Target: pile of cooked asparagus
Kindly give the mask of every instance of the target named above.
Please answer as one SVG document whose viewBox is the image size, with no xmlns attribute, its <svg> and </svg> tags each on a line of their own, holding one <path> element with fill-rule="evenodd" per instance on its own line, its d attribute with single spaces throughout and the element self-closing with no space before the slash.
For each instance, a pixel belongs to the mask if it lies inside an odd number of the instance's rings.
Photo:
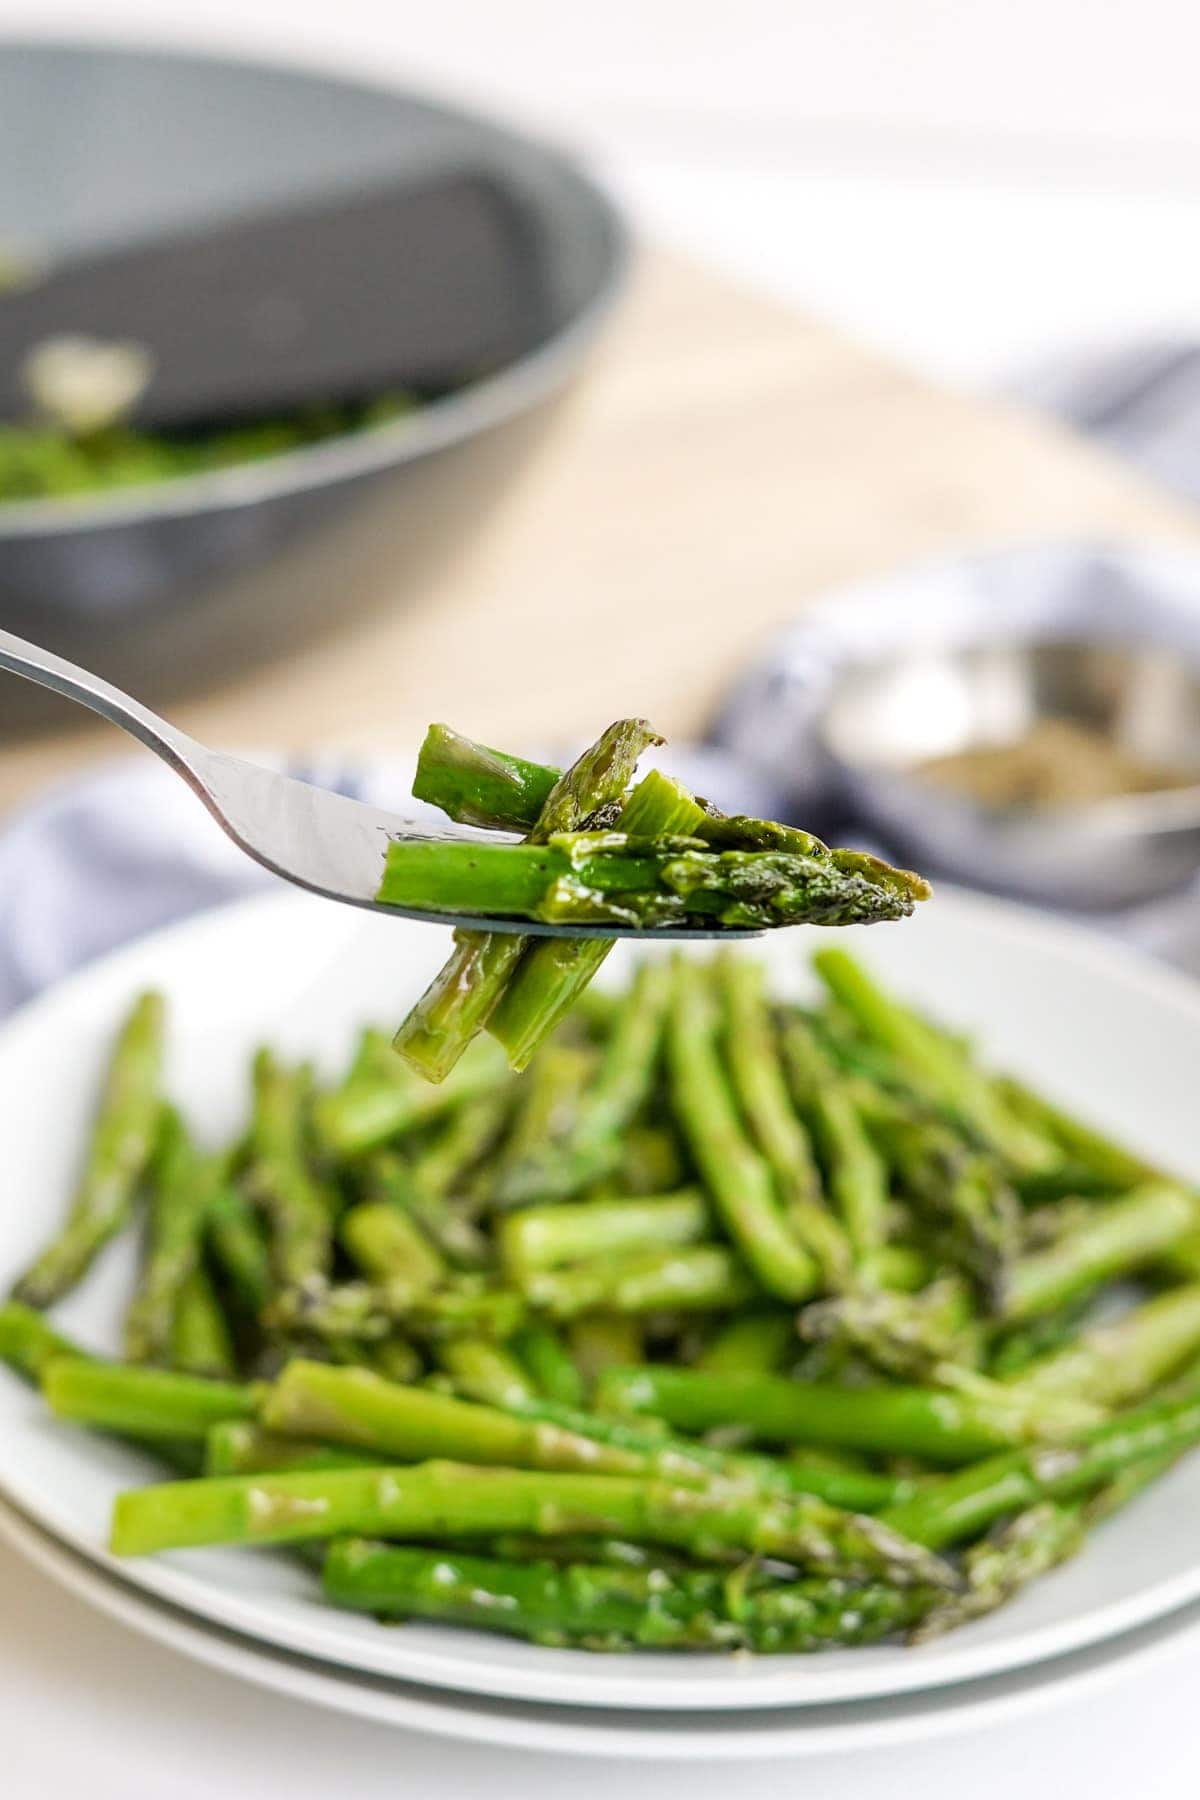
<svg viewBox="0 0 1200 1800">
<path fill-rule="evenodd" d="M 163 1004 L 143 995 L 119 1033 L 69 1217 L 0 1308 L 0 1356 L 40 1387 L 54 1415 L 150 1449 L 175 1477 L 118 1497 L 111 1546 L 123 1556 L 214 1544 L 317 1547 L 327 1602 L 384 1617 L 452 1620 L 555 1645 L 792 1651 L 925 1636 L 982 1614 L 1076 1551 L 1095 1526 L 1200 1441 L 1200 1202 L 1192 1192 L 1018 1082 L 990 1071 L 956 1032 L 887 994 L 849 954 L 825 947 L 813 959 L 821 991 L 806 1005 L 772 997 L 752 956 L 646 957 L 623 992 L 590 992 L 519 1078 L 485 1037 L 434 1087 L 367 1030 L 344 1077 L 331 1086 L 263 1048 L 254 1059 L 248 1128 L 225 1150 L 201 1149 L 162 1090 Z M 45 1316 L 119 1233 L 141 1233 L 141 1270 L 124 1320 L 124 1361 L 86 1354 Z"/>
<path fill-rule="evenodd" d="M 932 891 L 924 879 L 863 852 L 831 848 L 805 830 L 771 821 L 724 814 L 657 769 L 634 782 L 639 757 L 663 739 L 642 719 L 617 720 L 565 773 L 476 744 L 438 723 L 430 727 L 420 753 L 412 792 L 461 825 L 525 834 L 520 841 L 412 838 L 390 843 L 378 902 L 402 908 L 561 925 L 646 930 L 700 926 L 758 931 L 786 925 L 870 923 L 904 918 Z M 457 930 L 451 957 L 401 1026 L 393 1045 L 427 1080 L 442 1081 L 477 1035 L 485 1029 L 502 1045 L 513 1068 L 523 1069 L 576 1002 L 611 950 L 612 939 L 549 940 L 482 930 Z"/>
</svg>

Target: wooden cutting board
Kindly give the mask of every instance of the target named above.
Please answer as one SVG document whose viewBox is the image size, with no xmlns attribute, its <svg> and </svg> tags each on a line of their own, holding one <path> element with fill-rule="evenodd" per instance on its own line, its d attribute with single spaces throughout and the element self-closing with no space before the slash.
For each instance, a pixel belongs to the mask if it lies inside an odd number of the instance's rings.
<svg viewBox="0 0 1200 1800">
<path fill-rule="evenodd" d="M 681 259 L 648 250 L 589 377 L 500 503 L 431 578 L 419 601 L 373 615 L 342 634 L 172 709 L 177 722 L 212 746 L 331 744 L 351 749 L 412 747 L 434 717 L 503 746 L 590 735 L 619 714 L 645 714 L 670 736 L 698 731 L 733 673 L 814 595 L 846 581 L 947 552 L 1042 536 L 1152 537 L 1200 545 L 1200 518 L 1122 466 L 1040 418 L 934 385 L 831 329 Z M 42 780 L 126 746 L 118 732 L 82 716 L 77 731 L 0 749 L 0 808 L 25 797 Z"/>
</svg>

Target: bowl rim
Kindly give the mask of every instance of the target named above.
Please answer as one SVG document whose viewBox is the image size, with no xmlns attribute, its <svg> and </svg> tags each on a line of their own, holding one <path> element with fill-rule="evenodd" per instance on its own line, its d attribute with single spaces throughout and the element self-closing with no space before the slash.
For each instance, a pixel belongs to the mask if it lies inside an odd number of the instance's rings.
<svg viewBox="0 0 1200 1800">
<path fill-rule="evenodd" d="M 0 56 L 30 51 L 113 55 L 132 61 L 174 62 L 244 69 L 435 106 L 445 118 L 491 131 L 553 166 L 591 214 L 590 229 L 603 245 L 605 269 L 593 294 L 575 314 L 541 343 L 506 366 L 397 419 L 230 467 L 79 495 L 0 501 L 0 540 L 63 536 L 139 522 L 245 508 L 285 495 L 299 494 L 401 466 L 481 434 L 525 413 L 556 391 L 598 334 L 626 286 L 633 255 L 632 233 L 613 199 L 577 156 L 535 133 L 520 130 L 482 108 L 458 104 L 437 92 L 339 69 L 327 73 L 297 61 L 160 42 L 130 43 L 118 37 L 28 34 L 0 40 Z"/>
<path fill-rule="evenodd" d="M 906 771 L 886 769 L 863 763 L 838 765 L 859 780 L 869 772 L 871 779 L 903 789 L 906 794 L 928 799 L 931 795 L 943 818 L 957 818 L 1007 837 L 1063 833 L 1066 829 L 1075 837 L 1086 835 L 1094 839 L 1124 840 L 1172 835 L 1200 830 L 1200 783 L 1074 805 L 1060 803 L 1029 809 L 984 805 Z"/>
<path fill-rule="evenodd" d="M 834 720 L 849 685 L 885 668 L 896 658 L 886 655 L 850 663 L 826 695 L 815 720 L 816 741 L 840 780 L 858 784 L 866 780 L 919 800 L 942 817 L 1011 838 L 1063 832 L 1113 840 L 1168 835 L 1200 829 L 1200 777 L 1183 784 L 1079 803 L 1055 802 L 1034 808 L 983 803 L 960 791 L 927 779 L 913 763 L 897 765 L 846 752 Z M 1148 641 L 1131 636 L 1125 648 L 1154 648 Z M 987 649 L 987 642 L 954 647 L 956 652 Z M 1040 642 L 1083 643 L 1078 637 Z M 919 646 L 901 660 L 913 660 L 922 653 Z M 1113 647 L 1114 641 L 1096 638 L 1096 645 Z"/>
</svg>

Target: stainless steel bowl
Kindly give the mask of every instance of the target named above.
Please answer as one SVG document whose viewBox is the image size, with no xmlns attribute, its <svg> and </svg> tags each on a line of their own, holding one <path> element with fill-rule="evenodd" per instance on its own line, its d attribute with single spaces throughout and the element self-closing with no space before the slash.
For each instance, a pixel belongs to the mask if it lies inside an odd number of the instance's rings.
<svg viewBox="0 0 1200 1800">
<path fill-rule="evenodd" d="M 851 808 L 914 862 L 980 885 L 1076 907 L 1111 908 L 1140 902 L 1186 882 L 1200 866 L 1200 671 L 1173 650 L 1145 645 L 1035 639 L 916 650 L 845 670 L 827 700 L 817 731 Z M 966 750 L 1019 744 L 1037 721 L 1068 720 L 1099 733 L 1146 766 L 1194 776 L 1194 784 L 1078 804 L 1056 804 L 1017 810 L 982 805 L 922 772 L 929 760 Z"/>
<path fill-rule="evenodd" d="M 511 365 L 393 425 L 216 473 L 93 496 L 0 505 L 0 622 L 148 695 L 159 695 L 248 664 L 321 629 L 336 629 L 354 606 L 401 602 L 492 503 L 542 433 L 549 402 L 571 382 L 620 285 L 626 258 L 625 231 L 608 201 L 565 157 L 512 131 L 420 96 L 292 70 L 183 54 L 12 41 L 0 44 L 0 248 L 53 257 L 309 192 L 376 181 L 399 171 L 484 165 L 522 201 L 539 276 L 534 348 Z M 11 730 L 52 700 L 10 682 L 0 712 L 0 730 Z"/>
</svg>

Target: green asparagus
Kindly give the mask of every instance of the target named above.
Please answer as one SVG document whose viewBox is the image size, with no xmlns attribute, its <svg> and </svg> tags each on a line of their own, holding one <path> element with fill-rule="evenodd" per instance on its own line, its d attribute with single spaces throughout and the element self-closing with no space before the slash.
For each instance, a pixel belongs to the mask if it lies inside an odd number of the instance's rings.
<svg viewBox="0 0 1200 1800">
<path fill-rule="evenodd" d="M 763 970 L 751 960 L 726 953 L 716 959 L 717 982 L 724 1010 L 723 1049 L 731 1084 L 753 1140 L 772 1173 L 786 1218 L 797 1238 L 815 1260 L 828 1287 L 843 1288 L 849 1278 L 851 1257 L 848 1237 L 825 1205 L 821 1180 L 808 1134 L 793 1106 L 764 992 Z"/>
<path fill-rule="evenodd" d="M 1194 1389 L 1187 1397 L 1119 1415 L 1095 1429 L 1075 1447 L 1033 1447 L 995 1456 L 923 1487 L 912 1497 L 880 1515 L 898 1532 L 938 1550 L 976 1535 L 998 1517 L 1024 1509 L 1044 1499 L 1070 1499 L 1100 1487 L 1131 1466 L 1150 1458 L 1173 1455 L 1200 1442 L 1200 1389 Z"/>
<path fill-rule="evenodd" d="M 41 1311 L 15 1301 L 0 1304 L 0 1361 L 29 1381 L 38 1383 L 50 1362 L 63 1358 L 86 1360 L 84 1352 L 50 1325 Z"/>
<path fill-rule="evenodd" d="M 147 1248 L 138 1288 L 126 1314 L 124 1326 L 125 1355 L 132 1361 L 162 1362 L 170 1356 L 173 1329 L 188 1285 L 199 1268 L 209 1211 L 225 1180 L 221 1159 L 202 1156 L 193 1145 L 177 1112 L 166 1110 L 153 1172 L 153 1189 L 150 1197 Z"/>
<path fill-rule="evenodd" d="M 942 1559 L 891 1531 L 877 1519 L 862 1519 L 811 1497 L 750 1499 L 738 1488 L 681 1487 L 661 1480 L 607 1474 L 553 1473 L 429 1460 L 409 1467 L 271 1473 L 170 1483 L 125 1492 L 116 1498 L 110 1543 L 114 1555 L 133 1556 L 208 1544 L 272 1544 L 357 1534 L 442 1541 L 506 1531 L 524 1531 L 551 1537 L 567 1532 L 609 1534 L 685 1550 L 701 1559 L 726 1548 L 770 1556 L 852 1579 L 882 1579 L 897 1586 L 954 1587 L 957 1576 Z"/>
<path fill-rule="evenodd" d="M 170 1368 L 182 1373 L 219 1378 L 233 1377 L 236 1373 L 236 1359 L 231 1332 L 212 1283 L 203 1267 L 198 1265 L 189 1275 L 179 1291 L 171 1323 L 169 1351 Z"/>
<path fill-rule="evenodd" d="M 583 1378 L 560 1332 L 546 1321 L 534 1321 L 520 1328 L 510 1341 L 510 1348 L 532 1383 L 536 1393 L 549 1400 L 568 1405 L 581 1406 L 585 1395 Z"/>
<path fill-rule="evenodd" d="M 14 1286 L 13 1297 L 31 1306 L 46 1307 L 63 1297 L 84 1277 L 100 1250 L 125 1227 L 131 1216 L 139 1187 L 154 1152 L 160 1120 L 164 1021 L 164 1005 L 160 995 L 148 992 L 139 998 L 119 1032 L 107 1069 L 79 1183 L 64 1227 Z"/>
<path fill-rule="evenodd" d="M 387 1459 L 373 1456 L 369 1452 L 269 1432 L 250 1419 L 226 1419 L 210 1426 L 205 1436 L 204 1474 L 211 1476 L 276 1472 L 288 1469 L 335 1469 L 383 1465 Z"/>
<path fill-rule="evenodd" d="M 1090 1221 L 1052 1245 L 1018 1260 L 1004 1272 L 1000 1283 L 999 1312 L 1007 1322 L 1019 1322 L 1059 1308 L 1116 1277 L 1132 1273 L 1159 1258 L 1197 1226 L 1197 1202 L 1189 1191 L 1165 1181 L 1134 1189 L 1121 1199 L 1097 1204 Z"/>
<path fill-rule="evenodd" d="M 860 1118 L 847 1085 L 821 1047 L 808 1023 L 793 1012 L 785 1019 L 781 1033 L 781 1048 L 794 1099 L 810 1122 L 826 1171 L 828 1190 L 842 1220 L 860 1272 L 886 1241 L 888 1230 L 888 1172 Z"/>
<path fill-rule="evenodd" d="M 816 1260 L 797 1238 L 778 1201 L 768 1167 L 745 1137 L 719 1057 L 715 1004 L 691 965 L 678 962 L 667 1037 L 672 1102 L 678 1122 L 724 1225 L 763 1288 L 784 1300 L 800 1300 L 814 1293 L 820 1278 Z"/>
<path fill-rule="evenodd" d="M 274 1280 L 285 1290 L 326 1274 L 331 1264 L 333 1245 L 333 1209 L 330 1198 L 315 1178 L 309 1160 L 307 1107 L 312 1084 L 307 1068 L 286 1068 L 265 1048 L 254 1059 L 250 1186 L 268 1221 Z"/>
<path fill-rule="evenodd" d="M 1200 1283 L 1168 1291 L 1133 1308 L 1120 1317 L 1083 1330 L 1072 1341 L 1025 1367 L 1015 1379 L 1021 1390 L 1072 1396 L 1106 1407 L 1126 1406 L 1143 1398 L 1184 1363 L 1200 1353 Z"/>
<path fill-rule="evenodd" d="M 1062 1158 L 1051 1139 L 1013 1114 L 990 1082 L 905 1009 L 891 1001 L 856 962 L 843 951 L 828 949 L 816 953 L 813 966 L 839 1002 L 851 1011 L 865 1032 L 904 1060 L 909 1079 L 966 1124 L 986 1144 L 998 1151 L 1015 1170 L 1039 1170 Z"/>
<path fill-rule="evenodd" d="M 586 1312 L 646 1314 L 672 1310 L 678 1312 L 714 1312 L 737 1306 L 753 1297 L 754 1285 L 738 1257 L 722 1244 L 695 1244 L 658 1251 L 648 1250 L 624 1256 L 600 1257 L 565 1268 L 546 1269 L 520 1275 L 521 1290 L 532 1307 L 556 1320 L 568 1320 Z"/>
<path fill-rule="evenodd" d="M 324 1594 L 335 1604 L 391 1618 L 421 1617 L 479 1626 L 549 1645 L 573 1645 L 597 1649 L 750 1649 L 760 1652 L 802 1652 L 872 1642 L 914 1625 L 929 1609 L 936 1592 L 880 1584 L 853 1586 L 834 1578 L 782 1583 L 748 1581 L 744 1572 L 679 1571 L 519 1562 L 348 1539 L 331 1544 L 324 1564 Z"/>
<path fill-rule="evenodd" d="M 600 1409 L 651 1414 L 676 1429 L 698 1433 L 736 1423 L 766 1442 L 841 1446 L 896 1455 L 916 1455 L 943 1464 L 973 1461 L 993 1450 L 1018 1443 L 1075 1437 L 1095 1416 L 1094 1411 L 1072 1405 L 1060 1412 L 1058 1396 L 1025 1395 L 994 1382 L 978 1392 L 896 1386 L 836 1387 L 769 1375 L 724 1374 L 647 1364 L 639 1368 L 605 1370 L 596 1400 Z"/>
<path fill-rule="evenodd" d="M 519 1280 L 532 1273 L 592 1258 L 696 1244 L 708 1236 L 711 1228 L 710 1211 L 702 1190 L 690 1187 L 677 1194 L 527 1207 L 506 1217 L 499 1226 L 499 1241 L 503 1263 Z"/>
<path fill-rule="evenodd" d="M 145 1367 L 116 1365 L 69 1356 L 50 1360 L 41 1371 L 42 1391 L 49 1407 L 56 1416 L 108 1432 L 140 1438 L 204 1439 L 209 1426 L 227 1419 L 253 1418 L 259 1405 L 260 1391 L 254 1385 L 204 1378 Z"/>
<path fill-rule="evenodd" d="M 696 1358 L 694 1366 L 715 1373 L 776 1373 L 797 1341 L 795 1325 L 789 1313 L 773 1309 L 735 1315 L 715 1333 Z"/>
<path fill-rule="evenodd" d="M 343 1216 L 340 1226 L 341 1241 L 352 1260 L 365 1275 L 374 1279 L 393 1279 L 404 1282 L 414 1293 L 423 1293 L 438 1286 L 447 1273 L 445 1259 L 414 1220 L 398 1207 L 380 1201 L 362 1203 L 352 1208 Z"/>
<path fill-rule="evenodd" d="M 659 1055 L 671 988 L 671 971 L 668 962 L 656 959 L 641 963 L 615 1018 L 599 1068 L 581 1098 L 575 1119 L 560 1144 L 527 1145 L 520 1156 L 509 1159 L 494 1193 L 501 1204 L 571 1196 L 609 1174 L 621 1161 L 623 1135 L 643 1102 Z"/>
<path fill-rule="evenodd" d="M 726 956 L 707 968 L 649 957 L 626 986 L 590 996 L 524 1080 L 510 1076 L 502 1050 L 481 1041 L 440 1087 L 408 1069 L 377 1030 L 361 1034 L 349 1073 L 329 1087 L 264 1051 L 256 1067 L 250 1127 L 215 1154 L 194 1149 L 152 1075 L 134 1086 L 150 1125 L 146 1158 L 122 1201 L 128 1222 L 145 1194 L 148 1237 L 127 1345 L 146 1362 L 92 1359 L 23 1301 L 0 1304 L 0 1361 L 41 1386 L 55 1416 L 138 1445 L 191 1479 L 121 1500 L 113 1539 L 125 1554 L 190 1542 L 292 1542 L 311 1569 L 342 1532 L 415 1541 L 329 1549 L 333 1599 L 385 1616 L 451 1616 L 574 1647 L 807 1649 L 894 1633 L 921 1638 L 986 1613 L 1088 1542 L 1096 1526 L 1200 1442 L 1200 1216 L 1195 1195 L 1008 1078 L 991 1075 L 958 1031 L 843 975 L 846 1000 L 815 1011 L 768 1000 L 756 975 Z M 789 827 L 719 815 L 655 772 L 542 847 L 583 858 L 679 855 L 800 857 L 884 883 L 886 875 Z M 443 793 L 490 819 L 529 792 L 544 806 L 558 775 L 498 761 L 480 787 L 474 747 L 441 743 Z M 842 1257 L 824 1256 L 798 1202 L 829 1208 Z M 648 791 L 655 830 L 633 848 L 626 813 Z M 532 1028 L 559 979 L 530 982 Z"/>
</svg>

